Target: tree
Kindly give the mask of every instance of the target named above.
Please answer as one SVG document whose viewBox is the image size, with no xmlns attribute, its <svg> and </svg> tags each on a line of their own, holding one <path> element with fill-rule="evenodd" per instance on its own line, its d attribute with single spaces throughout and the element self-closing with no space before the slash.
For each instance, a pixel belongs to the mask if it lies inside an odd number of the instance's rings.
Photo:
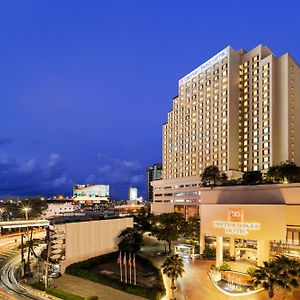
<svg viewBox="0 0 300 300">
<path fill-rule="evenodd" d="M 195 217 L 191 217 L 186 221 L 182 221 L 180 229 L 180 232 L 183 237 L 189 240 L 195 240 L 199 241 L 200 227 L 199 219 Z"/>
<path fill-rule="evenodd" d="M 279 165 L 271 166 L 267 172 L 266 177 L 270 180 L 274 181 L 276 183 L 281 183 L 285 181 L 286 180 L 290 183 L 300 182 L 300 167 L 298 166 L 293 162 L 285 161 L 287 162 L 281 162 Z"/>
<path fill-rule="evenodd" d="M 254 282 L 252 283 L 256 286 L 261 284 L 268 292 L 269 298 L 274 298 L 275 288 L 277 287 L 281 288 L 285 291 L 292 291 L 293 288 L 298 287 L 298 283 L 297 279 L 299 278 L 300 270 L 300 264 L 294 260 L 288 258 L 283 256 L 278 256 L 269 262 L 264 262 L 264 265 L 260 267 L 253 272 Z"/>
<path fill-rule="evenodd" d="M 176 280 L 183 275 L 184 271 L 184 268 L 182 259 L 177 255 L 173 255 L 165 259 L 165 260 L 161 267 L 162 267 L 163 274 L 166 274 L 167 277 L 171 279 L 171 285 L 172 299 L 176 299 L 174 297 L 175 284 L 175 280 Z"/>
<path fill-rule="evenodd" d="M 167 242 L 168 244 L 169 249 L 169 253 L 171 253 L 172 240 L 173 241 L 174 241 L 178 240 L 180 231 L 181 223 L 183 220 L 182 216 L 178 213 L 163 213 L 163 214 L 155 216 L 152 221 L 152 234 L 159 240 L 163 240 Z"/>
<path fill-rule="evenodd" d="M 226 182 L 227 178 L 227 176 L 225 173 L 221 173 L 218 168 L 217 166 L 212 165 L 207 167 L 206 167 L 204 171 L 201 175 L 201 181 L 202 181 L 204 185 L 210 186 L 214 186 L 218 183 L 222 183 Z"/>
<path fill-rule="evenodd" d="M 135 224 L 135 227 L 139 230 L 143 232 L 150 231 L 151 229 L 150 218 L 151 220 L 151 214 L 143 207 L 137 215 L 133 215 L 134 220 Z"/>
<path fill-rule="evenodd" d="M 120 240 L 118 244 L 119 250 L 122 251 L 129 253 L 135 253 L 139 251 L 143 241 L 142 233 L 138 230 L 135 228 L 128 227 L 122 231 L 119 235 Z"/>
<path fill-rule="evenodd" d="M 243 174 L 243 179 L 242 183 L 245 184 L 249 185 L 253 185 L 262 183 L 263 179 L 262 174 L 260 171 L 248 171 Z"/>
</svg>

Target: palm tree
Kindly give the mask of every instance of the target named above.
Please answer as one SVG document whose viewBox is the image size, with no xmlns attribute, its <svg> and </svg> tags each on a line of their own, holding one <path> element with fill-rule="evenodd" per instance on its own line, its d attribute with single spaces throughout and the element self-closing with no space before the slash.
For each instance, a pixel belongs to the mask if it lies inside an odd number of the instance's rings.
<svg viewBox="0 0 300 300">
<path fill-rule="evenodd" d="M 298 286 L 298 280 L 300 273 L 300 264 L 294 260 L 288 258 L 284 256 L 278 256 L 269 262 L 264 262 L 264 266 L 259 267 L 258 269 L 253 272 L 254 282 L 252 283 L 256 286 L 261 285 L 268 291 L 269 299 L 274 297 L 275 288 L 278 287 L 282 289 L 286 292 L 291 291 Z"/>
<path fill-rule="evenodd" d="M 122 251 L 129 253 L 135 253 L 139 251 L 141 246 L 143 242 L 143 237 L 141 232 L 135 228 L 128 227 L 122 231 L 119 235 L 120 240 L 118 244 L 119 250 Z"/>
<path fill-rule="evenodd" d="M 184 271 L 182 258 L 181 260 L 178 255 L 174 255 L 165 259 L 165 260 L 162 266 L 163 274 L 166 274 L 168 278 L 172 279 L 171 280 L 171 283 L 172 299 L 174 299 L 175 281 L 176 280 L 183 275 Z"/>
<path fill-rule="evenodd" d="M 284 290 L 286 295 L 286 292 L 292 292 L 295 288 L 299 287 L 298 280 L 300 276 L 300 263 L 293 259 L 289 259 L 288 257 L 284 256 L 277 256 L 275 259 L 277 264 L 279 264 L 281 268 L 281 272 L 280 277 L 278 281 L 278 286 Z"/>
</svg>

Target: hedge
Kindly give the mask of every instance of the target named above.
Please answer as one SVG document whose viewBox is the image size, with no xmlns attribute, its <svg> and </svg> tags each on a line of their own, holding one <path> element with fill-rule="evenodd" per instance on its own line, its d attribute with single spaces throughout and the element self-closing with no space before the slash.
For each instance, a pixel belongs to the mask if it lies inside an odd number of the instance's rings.
<svg viewBox="0 0 300 300">
<path fill-rule="evenodd" d="M 45 289 L 44 283 L 40 282 L 39 282 L 32 284 L 32 288 L 33 287 L 40 290 L 45 291 L 51 295 L 61 298 L 64 300 L 98 300 L 98 297 L 96 296 L 92 296 L 84 297 L 74 294 L 63 291 L 52 287 L 48 287 Z"/>
<path fill-rule="evenodd" d="M 165 291 L 160 270 L 154 266 L 152 262 L 145 258 L 140 256 L 136 255 L 136 260 L 147 268 L 150 272 L 154 274 L 158 277 L 160 281 L 159 285 L 153 288 L 137 285 L 132 285 L 121 282 L 117 279 L 108 276 L 104 274 L 91 272 L 90 269 L 102 263 L 114 260 L 117 264 L 118 252 L 114 252 L 108 254 L 96 257 L 80 262 L 71 265 L 67 267 L 66 272 L 68 274 L 83 278 L 98 283 L 103 284 L 122 291 L 139 296 L 152 300 L 156 300 L 161 299 L 164 294 L 165 296 Z"/>
</svg>

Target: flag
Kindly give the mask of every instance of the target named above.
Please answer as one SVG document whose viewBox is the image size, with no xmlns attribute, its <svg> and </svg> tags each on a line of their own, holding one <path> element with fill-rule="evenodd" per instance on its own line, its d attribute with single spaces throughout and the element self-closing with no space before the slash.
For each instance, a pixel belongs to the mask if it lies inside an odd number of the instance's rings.
<svg viewBox="0 0 300 300">
<path fill-rule="evenodd" d="M 133 256 L 133 266 L 135 267 L 136 266 L 135 257 L 135 253 Z"/>
<path fill-rule="evenodd" d="M 117 261 L 118 266 L 120 263 L 121 265 L 122 257 L 121 252 L 120 251 Z"/>
</svg>

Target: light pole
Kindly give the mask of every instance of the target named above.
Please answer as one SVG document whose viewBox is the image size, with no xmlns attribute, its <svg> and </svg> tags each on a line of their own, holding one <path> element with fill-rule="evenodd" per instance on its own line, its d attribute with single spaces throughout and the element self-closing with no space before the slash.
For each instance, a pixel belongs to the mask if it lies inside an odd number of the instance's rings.
<svg viewBox="0 0 300 300">
<path fill-rule="evenodd" d="M 27 229 L 26 233 L 28 234 L 28 214 L 31 209 L 30 207 L 23 207 L 22 210 L 25 214 L 25 216 L 27 224 Z"/>
</svg>

